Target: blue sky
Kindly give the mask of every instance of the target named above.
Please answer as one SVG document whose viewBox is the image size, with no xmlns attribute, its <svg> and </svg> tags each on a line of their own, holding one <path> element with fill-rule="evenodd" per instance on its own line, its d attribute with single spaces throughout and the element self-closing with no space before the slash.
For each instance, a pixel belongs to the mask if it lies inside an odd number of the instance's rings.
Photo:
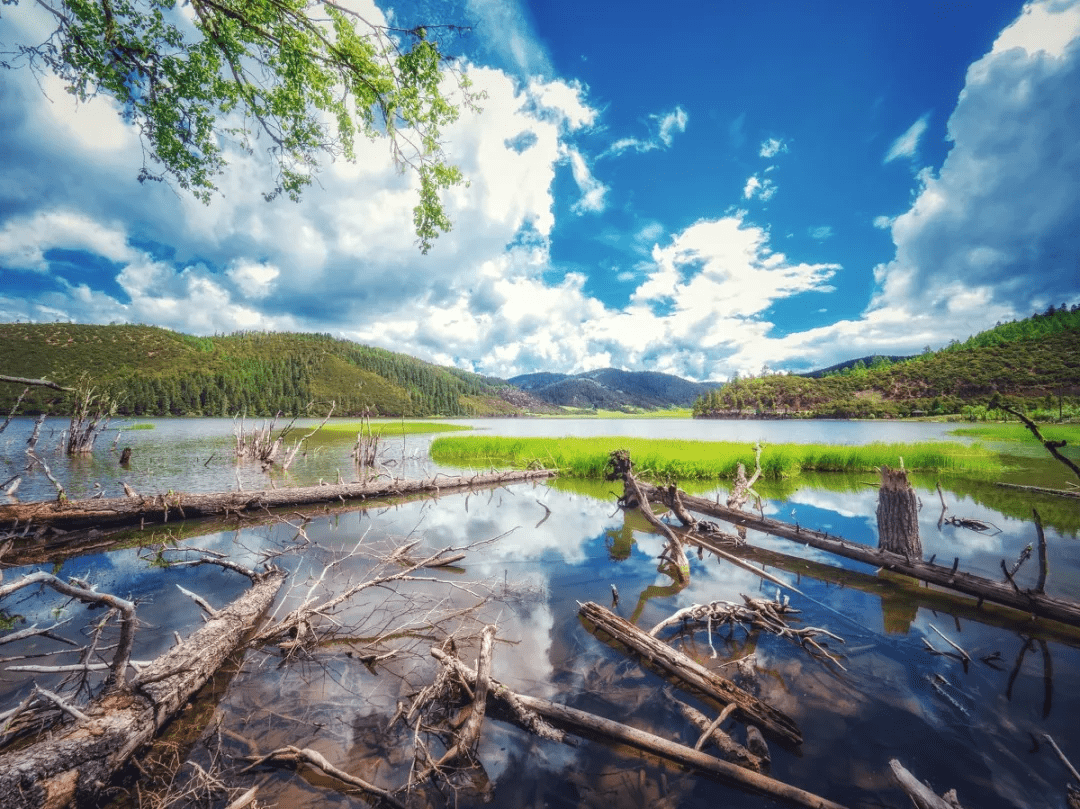
<svg viewBox="0 0 1080 809">
<path fill-rule="evenodd" d="M 737 3 L 698 2 L 583 4 L 574 0 L 419 2 L 370 8 L 370 0 L 354 0 L 363 13 L 402 25 L 447 20 L 472 24 L 472 33 L 447 43 L 485 97 L 480 114 L 467 113 L 446 132 L 448 151 L 471 182 L 446 197 L 455 228 L 423 257 L 410 230 L 416 182 L 395 172 L 383 143 L 362 144 L 357 164 L 328 163 L 301 203 L 262 201 L 273 180 L 265 161 L 237 152 L 209 207 L 162 185 L 136 183 L 141 157 L 137 136 L 104 97 L 78 107 L 58 83 L 23 70 L 0 71 L 0 320 L 150 323 L 200 335 L 244 329 L 320 331 L 501 377 L 541 370 L 575 372 L 610 366 L 718 380 L 763 369 L 800 371 L 871 353 L 911 354 L 1080 296 L 1080 1 Z M 0 51 L 47 34 L 40 10 L 26 2 L 2 9 Z"/>
</svg>

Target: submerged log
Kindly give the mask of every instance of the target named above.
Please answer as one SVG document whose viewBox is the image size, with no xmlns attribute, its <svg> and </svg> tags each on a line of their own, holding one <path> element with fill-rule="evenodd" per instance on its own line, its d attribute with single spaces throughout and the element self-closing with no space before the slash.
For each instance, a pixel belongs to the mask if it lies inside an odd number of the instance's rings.
<svg viewBox="0 0 1080 809">
<path fill-rule="evenodd" d="M 493 689 L 489 698 L 500 702 L 507 694 L 517 703 L 556 726 L 576 735 L 626 745 L 680 764 L 698 772 L 709 775 L 727 785 L 744 791 L 771 797 L 787 805 L 812 809 L 845 809 L 841 805 L 804 790 L 642 730 L 583 711 L 547 700 L 513 692 L 493 680 Z M 470 684 L 475 682 L 476 672 L 440 650 L 432 648 L 432 654 L 455 668 Z M 501 716 L 509 713 L 500 711 Z"/>
<path fill-rule="evenodd" d="M 1080 602 L 1023 590 L 1018 592 L 1006 583 L 993 581 L 946 566 L 915 560 L 910 561 L 902 555 L 868 547 L 862 544 L 795 525 L 731 509 L 709 500 L 682 494 L 682 501 L 688 509 L 722 519 L 735 525 L 795 541 L 842 557 L 851 559 L 1019 610 L 1031 615 L 1048 618 L 1080 627 Z M 642 493 L 654 502 L 664 502 L 666 489 L 639 482 Z"/>
<path fill-rule="evenodd" d="M 424 480 L 400 480 L 334 485 L 296 487 L 249 492 L 171 493 L 167 495 L 81 500 L 64 502 L 48 501 L 23 504 L 0 505 L 0 529 L 12 529 L 22 525 L 51 526 L 66 530 L 91 527 L 98 528 L 157 523 L 215 515 L 339 501 L 404 495 L 419 492 L 448 493 L 520 481 L 549 478 L 557 473 L 553 470 L 514 470 L 503 472 L 454 477 L 440 476 Z"/>
<path fill-rule="evenodd" d="M 802 740 L 802 733 L 793 719 L 745 691 L 718 673 L 705 668 L 684 654 L 650 635 L 643 630 L 593 602 L 588 602 L 580 606 L 579 614 L 601 631 L 645 658 L 648 662 L 676 680 L 678 684 L 700 693 L 723 707 L 729 704 L 736 704 L 736 714 L 745 722 L 757 725 L 768 735 L 789 746 L 799 745 Z"/>
<path fill-rule="evenodd" d="M 116 771 L 140 748 L 148 743 L 169 718 L 208 680 L 240 643 L 275 598 L 286 574 L 276 569 L 265 574 L 249 591 L 220 611 L 188 639 L 153 661 L 129 686 L 107 692 L 84 709 L 87 718 L 54 732 L 28 747 L 0 755 L 0 805 L 8 809 L 59 808 L 75 803 L 94 806 Z"/>
<path fill-rule="evenodd" d="M 889 763 L 895 780 L 909 797 L 917 809 L 963 809 L 959 803 L 955 790 L 948 791 L 941 797 L 937 796 L 929 787 L 921 782 L 896 759 L 892 759 Z"/>
<path fill-rule="evenodd" d="M 919 534 L 917 497 L 907 478 L 906 471 L 902 468 L 895 470 L 883 465 L 880 470 L 881 478 L 878 505 L 876 511 L 880 549 L 902 555 L 911 560 L 922 559 L 923 555 Z"/>
</svg>

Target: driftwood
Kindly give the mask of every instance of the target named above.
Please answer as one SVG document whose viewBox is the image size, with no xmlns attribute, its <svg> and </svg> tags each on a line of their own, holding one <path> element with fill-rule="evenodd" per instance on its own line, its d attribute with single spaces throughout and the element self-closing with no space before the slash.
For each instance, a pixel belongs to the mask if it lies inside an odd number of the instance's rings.
<svg viewBox="0 0 1080 809">
<path fill-rule="evenodd" d="M 1080 467 L 1058 451 L 1067 445 L 1066 440 L 1049 440 L 1042 435 L 1037 425 L 1024 414 L 997 401 L 996 406 L 1003 410 L 1016 416 L 1034 436 L 1047 450 L 1051 455 L 1075 474 L 1080 480 Z"/>
<path fill-rule="evenodd" d="M 681 652 L 651 636 L 643 630 L 592 601 L 580 606 L 579 615 L 598 629 L 626 647 L 643 656 L 647 662 L 674 679 L 679 686 L 701 694 L 723 707 L 735 703 L 737 715 L 745 722 L 756 725 L 766 734 L 789 746 L 801 744 L 802 734 L 794 720 L 745 691 L 716 672 L 707 669 Z"/>
<path fill-rule="evenodd" d="M 489 698 L 499 702 L 508 696 L 525 709 L 558 727 L 576 735 L 627 745 L 674 762 L 710 776 L 730 786 L 748 792 L 769 796 L 787 805 L 815 809 L 845 809 L 841 805 L 793 786 L 644 731 L 583 711 L 543 699 L 515 693 L 493 680 Z M 432 654 L 453 667 L 459 675 L 470 683 L 475 683 L 476 673 L 455 658 L 438 649 L 432 649 Z"/>
<path fill-rule="evenodd" d="M 1019 490 L 1024 491 L 1074 499 L 1080 499 L 1080 490 L 1064 490 L 1034 486 L 998 482 L 994 484 L 999 487 Z"/>
<path fill-rule="evenodd" d="M 82 500 L 59 503 L 52 501 L 22 504 L 0 505 L 0 529 L 12 530 L 21 525 L 52 526 L 66 530 L 92 527 L 99 528 L 158 523 L 224 514 L 347 500 L 397 496 L 420 492 L 448 493 L 527 480 L 549 478 L 557 473 L 552 470 L 514 470 L 505 472 L 456 477 L 440 476 L 425 480 L 404 480 L 274 489 L 252 492 L 172 493 L 165 495 Z"/>
<path fill-rule="evenodd" d="M 712 501 L 683 494 L 682 500 L 688 509 L 722 519 L 736 525 L 788 539 L 840 556 L 858 561 L 1019 610 L 1029 614 L 1080 626 L 1080 602 L 1024 590 L 1018 592 L 1006 583 L 996 582 L 946 566 L 918 560 L 909 560 L 902 555 L 871 548 L 862 544 L 795 525 L 730 509 Z M 639 482 L 642 492 L 653 502 L 664 502 L 666 489 Z"/>
<path fill-rule="evenodd" d="M 671 577 L 684 586 L 689 582 L 689 562 L 680 541 L 666 524 L 653 513 L 648 499 L 642 491 L 632 472 L 632 465 L 629 452 L 624 450 L 616 450 L 610 454 L 608 464 L 609 472 L 605 475 L 608 480 L 622 480 L 624 485 L 624 494 L 620 502 L 626 508 L 638 507 L 643 517 L 668 541 L 661 556 L 662 562 L 666 561 L 674 569 L 675 575 Z M 674 501 L 678 501 L 677 490 L 674 494 Z"/>
<path fill-rule="evenodd" d="M 897 782 L 909 797 L 917 809 L 963 809 L 958 801 L 955 790 L 950 790 L 940 797 L 935 794 L 929 787 L 921 782 L 896 759 L 892 759 L 889 763 L 894 777 Z"/>
<path fill-rule="evenodd" d="M 691 706 L 677 699 L 670 690 L 665 689 L 665 695 L 670 703 L 674 704 L 682 716 L 698 728 L 703 733 L 694 749 L 699 751 L 706 741 L 712 742 L 726 760 L 756 772 L 762 772 L 767 765 L 768 760 L 752 753 L 745 747 L 735 741 L 719 727 L 722 722 L 711 721 L 703 714 Z M 719 718 L 724 716 L 722 712 Z"/>
<path fill-rule="evenodd" d="M 235 649 L 275 597 L 286 575 L 280 570 L 270 570 L 255 585 L 183 642 L 152 662 L 130 684 L 106 692 L 84 709 L 87 719 L 79 720 L 30 746 L 0 755 L 0 804 L 7 809 L 46 807 L 58 809 L 75 802 L 93 806 L 115 772 L 134 752 L 151 740 L 158 729 L 197 691 Z"/>
</svg>

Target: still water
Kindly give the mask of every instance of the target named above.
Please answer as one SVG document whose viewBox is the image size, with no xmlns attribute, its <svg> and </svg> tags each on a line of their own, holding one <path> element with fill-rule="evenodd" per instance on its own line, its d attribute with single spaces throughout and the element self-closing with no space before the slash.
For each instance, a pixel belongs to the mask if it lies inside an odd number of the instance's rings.
<svg viewBox="0 0 1080 809">
<path fill-rule="evenodd" d="M 314 517 L 220 526 L 184 542 L 254 564 L 276 550 L 294 589 L 281 598 L 279 613 L 290 609 L 331 560 L 339 560 L 320 586 L 331 592 L 370 573 L 394 546 L 419 539 L 414 555 L 450 546 L 468 549 L 460 566 L 352 603 L 334 618 L 353 640 L 285 665 L 275 649 L 253 651 L 216 698 L 214 743 L 231 756 L 255 755 L 285 744 L 315 748 L 341 768 L 385 786 L 405 783 L 412 760 L 412 729 L 388 725 L 397 705 L 429 681 L 435 671 L 427 650 L 454 629 L 466 661 L 475 659 L 466 638 L 483 622 L 499 625 L 492 674 L 516 691 L 569 704 L 694 746 L 697 735 L 671 706 L 661 679 L 589 633 L 576 615 L 579 601 L 612 605 L 612 584 L 622 596 L 615 611 L 646 629 L 690 604 L 775 595 L 776 586 L 708 554 L 691 556 L 691 582 L 680 592 L 656 566 L 663 543 L 636 514 L 615 509 L 611 484 L 553 481 Z M 742 684 L 799 722 L 805 742 L 793 750 L 772 744 L 772 776 L 851 807 L 908 807 L 889 776 L 888 761 L 897 758 L 939 793 L 954 787 L 964 807 L 1063 807 L 1067 774 L 1042 738 L 1048 732 L 1076 763 L 1080 757 L 1080 632 L 1047 622 L 1001 617 L 818 551 L 750 532 L 750 545 L 786 555 L 769 557 L 768 571 L 803 591 L 790 597 L 801 625 L 822 627 L 846 639 L 831 646 L 845 668 L 814 658 L 793 642 L 735 627 L 688 633 L 672 641 L 705 666 L 745 679 Z M 623 749 L 585 740 L 576 748 L 537 740 L 511 726 L 488 720 L 478 749 L 482 770 L 452 793 L 414 798 L 416 805 L 523 807 L 765 807 L 774 805 Z M 231 420 L 154 420 L 154 430 L 124 431 L 117 446 L 134 448 L 131 469 L 119 471 L 108 434 L 92 458 L 71 463 L 53 450 L 64 424 L 50 423 L 38 446 L 57 477 L 78 497 L 126 483 L 143 492 L 267 487 L 266 474 L 233 461 Z M 960 569 L 1000 579 L 1000 560 L 1011 563 L 1035 536 L 1029 508 L 1036 504 L 1047 526 L 1050 594 L 1080 598 L 1080 546 L 1075 505 L 1011 497 L 988 485 L 943 481 L 950 514 L 993 523 L 995 531 L 976 532 L 938 523 L 940 505 L 933 480 L 919 481 L 920 531 L 926 556 L 960 559 Z M 201 594 L 218 608 L 243 591 L 247 580 L 213 568 L 161 569 L 129 549 L 68 559 L 61 571 L 140 602 L 137 658 L 149 659 L 200 624 L 199 609 L 176 585 Z M 549 420 L 475 421 L 476 428 L 517 435 L 633 435 L 756 441 L 910 441 L 946 438 L 947 424 Z M 876 545 L 874 476 L 817 477 L 771 490 L 764 513 Z M 242 775 L 228 775 L 235 787 L 259 784 L 260 801 L 287 807 L 366 806 L 311 774 L 265 769 Z M 351 478 L 350 440 L 314 443 L 277 486 Z M 386 468 L 413 476 L 444 471 L 425 455 L 431 435 L 387 440 Z M 1 606 L 31 622 L 53 620 L 56 600 L 35 591 Z M 22 421 L 0 436 L 8 475 L 20 469 L 28 423 Z M 380 649 L 399 649 L 399 656 L 372 671 L 359 660 L 367 638 L 390 634 Z M 0 685 L 0 711 L 26 695 L 30 681 L 9 671 Z M 17 494 L 53 497 L 55 492 L 39 473 L 25 479 Z M 931 625 L 969 651 L 971 664 L 926 649 L 950 650 Z M 4 650 L 10 655 L 54 650 L 58 645 L 43 639 Z M 1038 571 L 1032 559 L 1017 574 L 1020 587 L 1032 587 Z M 440 615 L 478 605 L 475 614 L 432 627 Z M 62 613 L 80 628 L 88 616 L 78 604 L 67 604 Z M 207 740 L 194 746 L 190 758 L 208 766 Z M 145 539 L 157 544 L 176 536 L 160 527 Z M 753 654 L 750 674 L 726 664 Z M 38 677 L 42 687 L 59 687 L 60 675 Z M 741 741 L 743 729 L 728 720 L 732 735 Z M 712 717 L 716 711 L 680 694 Z M 5 570 L 5 583 L 23 571 Z"/>
</svg>

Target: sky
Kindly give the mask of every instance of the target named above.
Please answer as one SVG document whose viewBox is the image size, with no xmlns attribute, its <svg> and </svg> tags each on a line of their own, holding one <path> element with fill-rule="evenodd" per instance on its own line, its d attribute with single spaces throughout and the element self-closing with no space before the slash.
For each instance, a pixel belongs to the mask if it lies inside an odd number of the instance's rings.
<svg viewBox="0 0 1080 809">
<path fill-rule="evenodd" d="M 1080 0 L 906 0 L 739 3 L 468 0 L 371 5 L 372 0 L 348 0 L 369 18 L 400 26 L 447 21 L 472 26 L 444 43 L 485 99 L 444 131 L 447 153 L 470 182 L 444 195 L 454 228 L 422 256 L 411 223 L 417 180 L 395 170 L 385 143 L 361 141 L 355 162 L 327 161 L 300 203 L 262 198 L 274 185 L 269 161 L 226 144 L 230 165 L 209 205 L 162 184 L 136 181 L 143 160 L 138 135 L 105 96 L 78 105 L 56 79 L 23 69 L 0 70 L 0 322 L 145 323 L 199 335 L 248 330 L 321 332 L 502 378 L 538 371 L 574 373 L 606 367 L 667 372 L 704 382 L 775 371 L 800 372 L 871 354 L 908 355 L 1056 305 L 1080 303 Z M 49 30 L 40 8 L 25 1 L 0 9 L 0 52 L 43 39 Z"/>
</svg>

